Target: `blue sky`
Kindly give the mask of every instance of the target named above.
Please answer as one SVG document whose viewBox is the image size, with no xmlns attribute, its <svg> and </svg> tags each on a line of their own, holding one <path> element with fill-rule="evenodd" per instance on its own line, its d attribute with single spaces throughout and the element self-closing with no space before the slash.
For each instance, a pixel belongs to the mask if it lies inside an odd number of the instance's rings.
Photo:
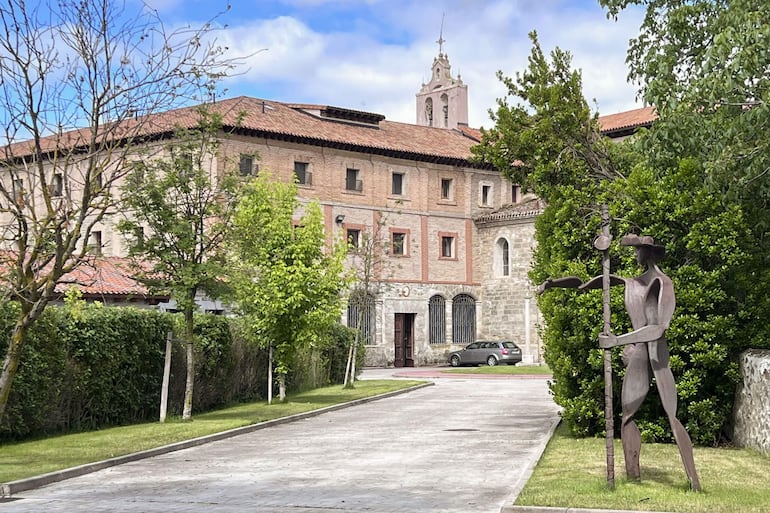
<svg viewBox="0 0 770 513">
<path fill-rule="evenodd" d="M 545 52 L 557 46 L 573 54 L 573 66 L 582 70 L 586 98 L 596 100 L 600 114 L 609 114 L 642 106 L 635 101 L 636 88 L 626 82 L 627 70 L 625 59 L 628 40 L 636 35 L 642 17 L 639 11 L 624 12 L 618 21 L 609 21 L 595 0 L 230 0 L 231 9 L 215 19 L 218 40 L 229 47 L 232 56 L 248 56 L 237 75 L 225 81 L 225 97 L 244 95 L 289 102 L 326 104 L 381 113 L 393 121 L 415 122 L 415 94 L 430 75 L 431 64 L 439 49 L 437 43 L 443 22 L 444 51 L 449 57 L 454 76 L 459 73 L 469 89 L 470 125 L 491 126 L 487 112 L 506 91 L 494 75 L 499 70 L 510 76 L 525 69 L 531 46 L 527 34 L 536 29 Z M 169 27 L 200 23 L 225 10 L 226 0 L 145 0 Z"/>
</svg>

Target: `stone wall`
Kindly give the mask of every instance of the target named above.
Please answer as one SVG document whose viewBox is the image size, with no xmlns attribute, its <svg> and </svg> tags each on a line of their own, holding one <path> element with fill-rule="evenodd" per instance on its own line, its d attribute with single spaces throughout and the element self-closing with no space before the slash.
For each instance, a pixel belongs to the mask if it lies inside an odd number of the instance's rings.
<svg viewBox="0 0 770 513">
<path fill-rule="evenodd" d="M 737 389 L 733 421 L 733 440 L 736 445 L 753 448 L 766 454 L 770 454 L 770 350 L 755 350 L 751 349 L 741 354 L 740 365 L 743 382 Z"/>
</svg>

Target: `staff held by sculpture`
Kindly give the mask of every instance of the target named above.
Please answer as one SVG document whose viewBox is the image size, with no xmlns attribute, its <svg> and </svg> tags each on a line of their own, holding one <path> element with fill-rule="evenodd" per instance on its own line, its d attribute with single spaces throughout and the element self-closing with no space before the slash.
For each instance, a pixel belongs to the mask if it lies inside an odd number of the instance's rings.
<svg viewBox="0 0 770 513">
<path fill-rule="evenodd" d="M 621 238 L 621 245 L 635 248 L 637 263 L 646 270 L 639 276 L 631 279 L 609 274 L 609 285 L 625 285 L 625 305 L 634 331 L 620 335 L 613 334 L 606 329 L 599 335 L 599 347 L 608 350 L 617 346 L 624 346 L 623 359 L 626 369 L 621 392 L 622 412 L 621 434 L 627 478 L 637 480 L 641 478 L 640 465 L 641 435 L 635 420 L 635 416 L 648 393 L 651 380 L 654 376 L 662 404 L 667 415 L 692 490 L 700 491 L 700 485 L 694 462 L 692 443 L 688 433 L 676 416 L 677 404 L 677 390 L 669 363 L 669 350 L 665 335 L 672 319 L 675 308 L 675 295 L 671 279 L 658 267 L 658 262 L 666 255 L 664 247 L 655 243 L 653 237 L 630 234 Z M 604 277 L 598 276 L 586 282 L 572 276 L 553 280 L 549 279 L 539 286 L 538 294 L 550 288 L 577 288 L 582 291 L 601 287 Z M 604 241 L 598 241 L 597 248 L 604 245 Z"/>
</svg>

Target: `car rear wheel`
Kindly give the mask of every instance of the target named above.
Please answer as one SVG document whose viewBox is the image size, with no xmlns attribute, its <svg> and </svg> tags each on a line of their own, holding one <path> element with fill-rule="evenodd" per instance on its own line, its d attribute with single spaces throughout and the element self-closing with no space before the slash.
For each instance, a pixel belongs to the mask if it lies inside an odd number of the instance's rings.
<svg viewBox="0 0 770 513">
<path fill-rule="evenodd" d="M 460 363 L 460 359 L 459 356 L 455 355 L 453 355 L 450 360 L 450 363 L 452 367 L 459 367 Z"/>
<path fill-rule="evenodd" d="M 494 366 L 498 364 L 497 360 L 494 356 L 490 355 L 487 359 L 487 361 L 486 361 L 488 366 Z"/>
</svg>

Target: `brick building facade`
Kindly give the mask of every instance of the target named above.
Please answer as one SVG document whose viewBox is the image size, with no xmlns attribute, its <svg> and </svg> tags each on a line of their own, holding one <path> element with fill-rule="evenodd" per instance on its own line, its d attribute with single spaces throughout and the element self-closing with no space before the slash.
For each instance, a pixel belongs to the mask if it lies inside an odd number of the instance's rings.
<svg viewBox="0 0 770 513">
<path fill-rule="evenodd" d="M 235 168 L 245 175 L 269 172 L 283 181 L 297 180 L 301 200 L 316 200 L 321 204 L 328 238 L 345 237 L 353 246 L 347 263 L 354 268 L 361 262 L 355 246 L 370 235 L 384 243 L 377 274 L 365 302 L 351 306 L 341 320 L 351 325 L 363 318 L 368 365 L 405 366 L 446 363 L 447 354 L 479 338 L 514 340 L 522 349 L 524 363 L 541 363 L 542 350 L 537 328 L 539 315 L 528 274 L 534 242 L 534 220 L 543 207 L 536 198 L 521 195 L 519 187 L 502 177 L 498 170 L 473 160 L 471 148 L 480 141 L 480 132 L 467 126 L 467 86 L 451 75 L 448 57 L 441 52 L 434 62 L 432 80 L 417 92 L 416 124 L 390 122 L 379 114 L 323 105 L 291 104 L 247 97 L 217 101 L 208 108 L 221 114 L 223 126 L 218 151 L 207 157 L 213 175 Z M 142 151 L 133 158 L 151 158 L 162 153 L 178 127 L 195 128 L 199 115 L 195 107 L 153 114 L 146 120 Z M 115 228 L 119 213 L 97 225 L 94 240 L 85 241 L 106 258 L 118 261 L 126 254 L 125 244 Z M 87 288 L 95 299 L 102 295 L 119 304 L 122 295 L 140 299 L 147 292 L 111 279 L 100 284 L 98 271 Z M 610 119 L 607 126 L 621 134 L 651 117 L 649 111 Z M 69 192 L 76 179 L 61 175 L 62 190 Z M 426 117 L 426 107 L 437 106 L 444 106 Z M 443 112 L 443 122 L 436 123 L 436 112 Z M 154 303 L 168 298 L 153 298 Z"/>
</svg>

